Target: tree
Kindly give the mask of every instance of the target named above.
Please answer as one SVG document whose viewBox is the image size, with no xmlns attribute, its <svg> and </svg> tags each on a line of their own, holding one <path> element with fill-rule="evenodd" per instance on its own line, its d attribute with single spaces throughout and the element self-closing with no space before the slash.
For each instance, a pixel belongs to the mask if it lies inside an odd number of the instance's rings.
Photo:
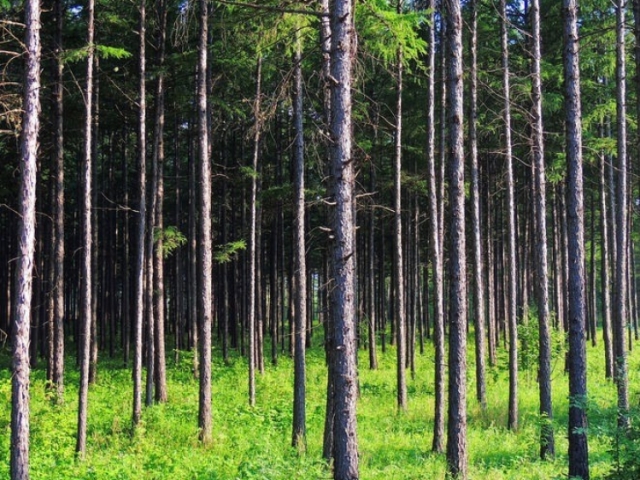
<svg viewBox="0 0 640 480">
<path fill-rule="evenodd" d="M 41 58 L 40 21 L 41 10 L 39 0 L 28 0 L 25 5 L 25 42 L 27 57 L 24 81 L 22 127 L 20 146 L 20 161 L 21 177 L 19 202 L 21 219 L 18 232 L 19 248 L 18 264 L 16 270 L 16 281 L 14 315 L 12 330 L 12 395 L 11 418 L 11 447 L 10 470 L 12 480 L 29 480 L 29 458 L 30 366 L 29 351 L 33 269 L 35 254 L 36 196 L 36 179 L 39 129 L 40 125 L 40 62 Z"/>
<path fill-rule="evenodd" d="M 95 48 L 94 41 L 94 0 L 89 0 L 87 8 L 87 61 L 86 86 L 84 95 L 85 111 L 85 123 L 84 156 L 80 176 L 82 187 L 81 216 L 82 224 L 81 289 L 81 325 L 80 348 L 80 369 L 81 367 L 79 394 L 78 425 L 76 452 L 82 459 L 86 451 L 86 441 L 89 376 L 91 348 L 92 314 L 93 310 L 92 301 L 92 208 L 92 160 L 93 148 L 92 144 L 93 108 L 93 81 Z"/>
<path fill-rule="evenodd" d="M 531 63 L 532 77 L 532 108 L 531 115 L 532 137 L 532 154 L 534 166 L 535 247 L 536 287 L 539 334 L 539 387 L 540 413 L 542 420 L 540 440 L 540 455 L 542 459 L 551 458 L 555 455 L 554 435 L 552 423 L 553 415 L 551 393 L 551 351 L 547 255 L 546 190 L 542 105 L 542 94 L 540 64 L 541 59 L 540 40 L 540 9 L 539 0 L 532 0 L 530 11 L 532 26 L 532 59 Z"/>
<path fill-rule="evenodd" d="M 480 204 L 480 177 L 478 163 L 477 124 L 477 0 L 471 0 L 471 27 L 470 48 L 471 58 L 470 77 L 469 124 L 469 141 L 471 178 L 472 212 L 473 259 L 474 313 L 475 343 L 476 377 L 476 396 L 482 409 L 486 409 L 485 350 L 485 309 L 483 263 Z"/>
<path fill-rule="evenodd" d="M 307 280 L 305 228 L 304 134 L 303 117 L 302 60 L 302 49 L 299 29 L 295 30 L 295 51 L 293 55 L 293 120 L 294 136 L 293 161 L 294 183 L 294 203 L 295 207 L 294 222 L 294 251 L 295 313 L 294 384 L 292 445 L 303 451 L 306 447 L 306 343 L 307 303 Z"/>
<path fill-rule="evenodd" d="M 447 440 L 447 468 L 453 478 L 467 479 L 466 398 L 466 328 L 467 312 L 465 232 L 465 206 L 463 128 L 463 115 L 462 24 L 461 5 L 459 0 L 446 0 L 444 4 L 447 24 L 448 59 L 447 66 L 447 89 L 449 140 L 448 151 L 449 177 L 450 229 L 450 254 L 449 273 L 450 277 L 449 338 L 449 398 Z"/>
<path fill-rule="evenodd" d="M 506 4 L 506 0 L 501 0 L 501 26 L 504 110 L 505 161 L 507 172 L 507 241 L 508 267 L 507 278 L 509 346 L 509 394 L 508 429 L 517 430 L 518 426 L 518 351 L 517 318 L 517 272 L 516 237 L 517 233 L 515 188 L 513 166 L 511 128 L 511 107 L 510 84 L 508 23 Z"/>
<path fill-rule="evenodd" d="M 137 246 L 134 274 L 135 293 L 134 338 L 133 383 L 133 404 L 132 423 L 135 428 L 140 421 L 142 410 L 142 336 L 144 313 L 145 269 L 146 195 L 146 0 L 140 0 L 139 39 L 139 68 L 140 74 L 138 107 L 139 105 L 138 134 L 138 175 L 139 197 L 137 230 L 136 234 Z"/>
<path fill-rule="evenodd" d="M 331 31 L 331 100 L 330 135 L 332 142 L 330 149 L 330 171 L 332 183 L 331 193 L 335 205 L 332 212 L 332 230 L 331 261 L 333 282 L 331 295 L 332 313 L 334 406 L 335 410 L 334 425 L 334 480 L 354 480 L 359 478 L 358 461 L 356 407 L 357 393 L 355 289 L 355 228 L 353 203 L 355 175 L 354 160 L 352 156 L 352 95 L 352 68 L 355 52 L 355 30 L 352 0 L 334 0 L 330 7 Z"/>
<path fill-rule="evenodd" d="M 55 187 L 54 233 L 55 237 L 54 264 L 54 279 L 53 292 L 54 298 L 53 337 L 53 372 L 52 379 L 56 388 L 57 402 L 63 402 L 64 386 L 64 319 L 65 313 L 64 292 L 65 288 L 64 277 L 64 267 L 65 249 L 64 238 L 65 234 L 64 225 L 64 207 L 65 203 L 64 188 L 64 152 L 63 109 L 63 86 L 62 37 L 65 12 L 64 1 L 56 0 L 55 7 L 56 28 L 54 37 L 55 63 L 53 93 L 54 137 Z"/>
<path fill-rule="evenodd" d="M 620 427 L 628 428 L 629 424 L 628 412 L 629 408 L 628 390 L 627 357 L 625 334 L 627 330 L 629 284 L 627 278 L 628 256 L 628 183 L 627 136 L 626 103 L 626 61 L 625 34 L 626 0 L 618 0 L 616 6 L 616 89 L 617 133 L 617 159 L 618 163 L 616 188 L 616 226 L 615 235 L 616 247 L 615 270 L 614 321 L 615 377 L 618 396 L 618 423 Z"/>
<path fill-rule="evenodd" d="M 211 354 L 212 340 L 211 336 L 212 312 L 212 248 L 211 215 L 211 170 L 208 132 L 207 75 L 208 13 L 208 2 L 204 0 L 198 0 L 199 10 L 198 14 L 199 22 L 197 77 L 197 110 L 200 175 L 199 203 L 200 211 L 198 238 L 199 242 L 199 285 L 200 293 L 198 297 L 199 305 L 200 354 L 199 371 L 199 416 L 200 438 L 203 443 L 208 443 L 212 440 L 211 383 Z"/>
<path fill-rule="evenodd" d="M 429 67 L 428 83 L 427 142 L 427 162 L 428 178 L 431 258 L 434 289 L 433 297 L 434 311 L 435 383 L 434 431 L 432 445 L 432 451 L 439 452 L 444 452 L 445 392 L 445 345 L 443 287 L 443 259 L 440 238 L 440 223 L 435 160 L 435 13 L 435 0 L 430 0 L 429 4 L 430 18 L 428 34 L 429 53 L 428 57 Z"/>
<path fill-rule="evenodd" d="M 569 378 L 569 422 L 568 426 L 569 448 L 569 477 L 589 480 L 586 406 L 587 398 L 586 380 L 585 303 L 583 199 L 582 138 L 581 105 L 577 18 L 577 0 L 563 0 L 564 76 L 565 88 L 567 182 L 568 263 L 569 267 L 568 290 L 569 351 L 568 356 Z"/>
<path fill-rule="evenodd" d="M 395 288 L 394 305 L 394 314 L 397 352 L 397 405 L 399 410 L 403 411 L 407 410 L 407 392 L 405 368 L 407 343 L 406 339 L 405 290 L 403 255 L 402 220 L 402 184 L 401 180 L 402 168 L 402 103 L 403 73 L 403 52 L 401 44 L 397 49 L 396 96 L 396 122 L 394 135 L 395 139 L 394 172 L 394 281 Z M 402 10 L 402 0 L 398 0 L 397 10 L 400 14 Z"/>
</svg>

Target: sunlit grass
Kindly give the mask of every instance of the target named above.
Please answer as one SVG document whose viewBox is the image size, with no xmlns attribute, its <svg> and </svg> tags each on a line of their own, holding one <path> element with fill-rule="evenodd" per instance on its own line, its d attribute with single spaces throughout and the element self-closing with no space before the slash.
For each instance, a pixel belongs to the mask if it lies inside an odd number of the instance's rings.
<svg viewBox="0 0 640 480">
<path fill-rule="evenodd" d="M 191 371 L 192 359 L 184 352 L 179 363 L 168 362 L 168 403 L 144 409 L 142 421 L 133 436 L 131 426 L 132 383 L 130 370 L 122 368 L 120 360 L 101 360 L 97 384 L 91 387 L 89 398 L 88 450 L 85 462 L 74 459 L 78 373 L 72 364 L 68 364 L 64 405 L 56 405 L 47 398 L 43 369 L 33 371 L 31 391 L 31 473 L 33 479 L 250 479 L 278 480 L 330 478 L 330 472 L 321 460 L 326 381 L 324 354 L 319 347 L 308 352 L 307 401 L 308 448 L 301 456 L 291 445 L 292 360 L 281 356 L 277 366 L 268 365 L 265 374 L 257 378 L 257 407 L 248 407 L 246 361 L 235 356 L 227 367 L 217 360 L 213 369 L 214 442 L 204 447 L 197 441 L 198 385 Z M 424 355 L 417 355 L 415 380 L 408 374 L 409 403 L 406 413 L 397 412 L 395 390 L 395 349 L 391 346 L 384 355 L 379 351 L 380 370 L 369 371 L 366 351 L 360 353 L 358 420 L 361 479 L 445 479 L 445 455 L 431 453 L 433 421 L 433 347 L 427 343 Z M 567 478 L 567 381 L 562 361 L 555 361 L 553 376 L 554 422 L 557 458 L 551 462 L 538 459 L 539 414 L 535 372 L 520 372 L 520 425 L 517 433 L 506 430 L 508 379 L 505 353 L 499 357 L 499 366 L 487 370 L 488 409 L 483 412 L 475 399 L 473 353 L 470 348 L 468 375 L 468 426 L 470 478 L 498 480 Z M 616 392 L 613 383 L 604 379 L 602 345 L 589 349 L 589 443 L 592 478 L 602 478 L 611 468 L 616 416 Z M 0 478 L 8 478 L 10 403 L 10 376 L 7 352 L 0 353 L 0 376 L 0 456 L 8 460 L 0 464 Z M 634 350 L 630 358 L 629 378 L 632 405 L 638 405 L 640 358 Z"/>
</svg>

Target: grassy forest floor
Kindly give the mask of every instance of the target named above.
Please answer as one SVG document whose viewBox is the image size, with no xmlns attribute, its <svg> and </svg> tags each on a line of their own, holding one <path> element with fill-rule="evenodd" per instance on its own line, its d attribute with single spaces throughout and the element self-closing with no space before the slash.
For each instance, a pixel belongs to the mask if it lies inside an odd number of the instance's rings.
<svg viewBox="0 0 640 480">
<path fill-rule="evenodd" d="M 246 361 L 236 357 L 228 367 L 217 360 L 213 370 L 214 443 L 203 448 L 197 440 L 198 385 L 191 372 L 192 358 L 182 351 L 179 362 L 168 361 L 169 403 L 145 409 L 140 429 L 131 437 L 132 384 L 130 370 L 122 368 L 122 360 L 100 360 L 97 384 L 90 388 L 87 457 L 85 461 L 74 460 L 78 373 L 70 357 L 67 367 L 65 405 L 57 406 L 47 398 L 44 368 L 33 371 L 31 390 L 31 479 L 43 479 L 318 479 L 331 477 L 321 458 L 326 372 L 322 347 L 316 347 L 308 353 L 307 396 L 308 450 L 302 456 L 290 447 L 293 373 L 291 360 L 281 356 L 277 366 L 267 365 L 265 374 L 257 376 L 257 407 L 248 407 Z M 433 409 L 433 347 L 427 342 L 424 355 L 416 354 L 416 378 L 408 380 L 409 408 L 405 414 L 397 414 L 395 402 L 395 348 L 379 354 L 380 370 L 369 371 L 366 351 L 360 351 L 360 398 L 358 406 L 358 427 L 361 479 L 442 479 L 445 475 L 445 457 L 431 452 Z M 566 479 L 568 386 L 561 359 L 554 360 L 553 389 L 557 458 L 549 463 L 538 460 L 538 395 L 534 368 L 520 373 L 520 430 L 516 433 L 507 431 L 508 376 L 506 352 L 501 351 L 498 367 L 488 369 L 488 410 L 483 413 L 474 397 L 473 349 L 469 351 L 468 416 L 469 467 L 470 479 Z M 607 478 L 616 467 L 616 392 L 613 383 L 605 380 L 602 341 L 596 348 L 589 346 L 589 446 L 592 479 Z M 9 478 L 10 408 L 11 390 L 9 353 L 5 347 L 0 354 L 0 478 Z M 640 353 L 635 349 L 630 355 L 630 403 L 637 408 L 640 397 Z M 622 461 L 639 454 L 640 445 L 623 444 Z"/>
</svg>

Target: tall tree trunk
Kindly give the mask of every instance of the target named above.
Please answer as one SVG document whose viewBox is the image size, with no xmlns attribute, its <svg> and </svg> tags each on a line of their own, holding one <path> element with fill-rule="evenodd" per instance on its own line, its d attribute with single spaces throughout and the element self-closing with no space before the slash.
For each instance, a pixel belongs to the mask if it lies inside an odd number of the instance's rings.
<svg viewBox="0 0 640 480">
<path fill-rule="evenodd" d="M 155 94 L 156 108 L 153 161 L 155 169 L 154 173 L 156 189 L 152 193 L 155 197 L 155 217 L 153 221 L 152 238 L 156 236 L 154 254 L 153 277 L 154 344 L 153 367 L 155 390 L 155 401 L 161 403 L 167 402 L 166 360 L 165 347 L 165 304 L 163 235 L 164 229 L 163 207 L 164 195 L 164 169 L 165 153 L 164 140 L 165 118 L 165 79 L 164 66 L 165 62 L 166 24 L 167 15 L 165 1 L 161 0 L 157 5 L 159 21 L 158 44 L 158 62 L 159 68 Z"/>
<path fill-rule="evenodd" d="M 38 139 L 40 124 L 40 72 L 41 50 L 40 31 L 41 27 L 40 18 L 41 13 L 39 0 L 28 0 L 25 4 L 25 44 L 27 52 L 24 83 L 22 128 L 20 144 L 20 156 L 21 178 L 19 202 L 20 220 L 18 229 L 19 253 L 16 271 L 16 284 L 13 310 L 14 314 L 12 329 L 12 388 L 10 472 L 12 480 L 28 480 L 29 476 L 30 378 L 29 350 L 32 289 L 32 281 L 35 253 L 36 203 Z"/>
<path fill-rule="evenodd" d="M 255 124 L 254 139 L 254 148 L 252 158 L 251 191 L 250 206 L 249 260 L 248 305 L 248 331 L 249 343 L 248 347 L 249 381 L 249 404 L 255 407 L 255 380 L 256 358 L 255 352 L 256 324 L 256 254 L 257 250 L 256 246 L 257 188 L 258 160 L 260 144 L 261 114 L 261 90 L 262 68 L 262 57 L 258 57 L 256 75 L 256 95 L 254 107 Z"/>
<path fill-rule="evenodd" d="M 459 0 L 446 0 L 445 11 L 447 17 L 448 57 L 447 82 L 448 104 L 449 148 L 448 152 L 450 215 L 450 255 L 449 270 L 450 274 L 449 341 L 449 397 L 447 443 L 447 463 L 448 471 L 453 478 L 467 480 L 467 436 L 466 375 L 467 307 L 465 233 L 465 213 L 463 117 L 462 22 L 461 4 Z"/>
<path fill-rule="evenodd" d="M 471 54 L 469 122 L 469 136 L 471 167 L 472 223 L 473 249 L 474 320 L 475 334 L 476 384 L 476 397 L 482 409 L 486 410 L 485 347 L 485 311 L 483 263 L 480 204 L 480 178 L 478 164 L 477 139 L 477 5 L 476 0 L 471 1 L 471 27 L 470 50 Z"/>
<path fill-rule="evenodd" d="M 395 140 L 394 175 L 394 247 L 393 251 L 395 296 L 394 301 L 394 314 L 396 339 L 397 359 L 396 371 L 397 375 L 397 406 L 400 411 L 405 411 L 407 407 L 407 392 L 405 366 L 405 360 L 407 344 L 406 337 L 406 314 L 402 231 L 402 183 L 401 179 L 402 163 L 402 115 L 403 55 L 402 48 L 398 47 L 396 55 L 397 66 L 396 91 L 396 122 L 394 135 Z M 402 10 L 402 0 L 398 0 L 397 10 L 400 14 Z"/>
<path fill-rule="evenodd" d="M 307 280 L 306 261 L 305 257 L 306 251 L 305 233 L 304 150 L 302 70 L 302 50 L 300 34 L 296 29 L 295 38 L 295 52 L 293 58 L 293 122 L 294 136 L 293 150 L 294 194 L 294 278 L 295 290 L 294 305 L 295 314 L 294 382 L 292 445 L 303 451 L 306 447 L 306 380 L 305 376 L 306 364 Z"/>
<path fill-rule="evenodd" d="M 627 276 L 628 260 L 628 206 L 627 202 L 628 178 L 626 113 L 626 63 L 625 32 L 626 0 L 618 0 L 616 7 L 616 51 L 617 55 L 616 82 L 617 128 L 617 158 L 618 162 L 616 199 L 617 199 L 615 240 L 616 244 L 614 306 L 614 317 L 615 375 L 618 397 L 618 425 L 625 428 L 629 426 L 628 412 L 629 408 L 627 365 L 627 350 L 625 340 L 625 334 L 627 329 L 628 305 L 628 280 Z"/>
<path fill-rule="evenodd" d="M 531 124 L 532 132 L 532 152 L 534 167 L 534 199 L 535 221 L 534 229 L 535 241 L 536 290 L 539 331 L 539 368 L 538 372 L 539 390 L 539 411 L 541 416 L 540 455 L 542 459 L 553 458 L 555 454 L 551 389 L 551 348 L 548 279 L 548 267 L 546 209 L 546 186 L 542 106 L 542 93 L 540 63 L 541 59 L 540 30 L 540 9 L 539 0 L 532 0 L 530 11 L 532 26 L 532 100 Z"/>
<path fill-rule="evenodd" d="M 54 235 L 55 239 L 54 256 L 54 276 L 53 295 L 54 299 L 53 340 L 53 372 L 52 379 L 56 389 L 57 401 L 61 404 L 64 400 L 64 318 L 65 310 L 64 295 L 65 291 L 64 270 L 65 247 L 64 240 L 64 203 L 65 199 L 64 184 L 64 152 L 63 109 L 63 86 L 62 35 L 65 13 L 64 0 L 56 0 L 55 6 L 56 28 L 54 37 L 55 63 L 53 92 L 54 98 L 53 106 L 54 126 L 55 198 L 54 223 Z"/>
<path fill-rule="evenodd" d="M 334 382 L 335 376 L 334 350 L 332 314 L 329 310 L 328 294 L 329 266 L 329 257 L 328 252 L 323 263 L 325 285 L 322 296 L 323 300 L 323 310 L 327 311 L 325 318 L 325 348 L 327 367 L 327 378 L 326 401 L 322 456 L 329 463 L 334 457 L 334 440 L 335 400 L 334 396 L 335 386 Z M 328 127 L 331 120 L 331 104 L 332 100 L 331 79 L 331 25 L 329 5 L 330 0 L 320 0 L 322 11 L 324 15 L 321 20 L 322 66 L 323 88 L 323 99 L 324 115 Z M 330 171 L 331 155 L 330 151 L 326 169 L 327 175 Z M 327 138 L 327 151 L 330 144 Z"/>
<path fill-rule="evenodd" d="M 135 292 L 134 336 L 133 384 L 133 404 L 132 423 L 135 428 L 141 420 L 142 404 L 142 336 L 144 318 L 145 264 L 146 200 L 146 0 L 140 0 L 139 51 L 139 66 L 140 82 L 139 86 L 138 165 L 138 182 L 139 192 L 138 219 L 136 235 L 137 247 L 134 275 Z"/>
<path fill-rule="evenodd" d="M 614 364 L 613 349 L 611 307 L 611 289 L 610 285 L 611 281 L 609 239 L 610 232 L 608 222 L 607 192 L 605 168 L 605 157 L 604 152 L 599 153 L 600 179 L 600 215 L 601 233 L 602 237 L 601 242 L 601 290 L 603 339 L 605 350 L 605 378 L 614 378 Z"/>
<path fill-rule="evenodd" d="M 82 325 L 80 339 L 80 376 L 78 422 L 76 452 L 83 459 L 86 449 L 86 442 L 88 395 L 92 322 L 92 222 L 92 164 L 93 88 L 94 54 L 94 0 L 89 0 L 87 7 L 88 22 L 87 31 L 87 45 L 88 49 L 87 62 L 86 87 L 84 99 L 85 103 L 85 147 L 80 180 L 82 187 L 81 218 L 82 222 L 81 293 L 81 321 Z"/>
<path fill-rule="evenodd" d="M 568 263 L 569 267 L 568 292 L 569 354 L 568 358 L 569 374 L 569 396 L 570 400 L 568 433 L 569 441 L 569 476 L 589 480 L 586 405 L 587 396 L 586 381 L 587 367 L 586 362 L 585 319 L 584 235 L 583 214 L 582 142 L 580 83 L 578 43 L 577 12 L 577 0 L 563 0 L 564 18 L 564 77 L 565 83 L 566 143 L 568 177 L 567 184 L 568 248 Z"/>
<path fill-rule="evenodd" d="M 356 37 L 352 0 L 335 0 L 331 5 L 330 15 L 331 23 L 331 106 L 330 135 L 332 142 L 330 150 L 332 187 L 332 195 L 335 206 L 332 213 L 332 232 L 334 236 L 331 247 L 331 257 L 333 284 L 331 295 L 332 299 L 334 398 L 335 411 L 334 426 L 334 480 L 354 480 L 359 478 L 356 409 L 357 391 L 355 285 L 355 239 L 354 196 L 355 170 L 352 155 L 352 127 L 351 108 L 352 69 L 356 47 Z"/>
<path fill-rule="evenodd" d="M 199 305 L 200 333 L 199 406 L 199 416 L 200 438 L 203 443 L 208 443 L 212 441 L 211 382 L 211 363 L 212 291 L 212 253 L 211 208 L 211 170 L 208 133 L 207 96 L 207 56 L 208 34 L 208 2 L 204 0 L 199 0 L 199 27 L 198 50 L 197 79 L 197 102 L 200 172 L 199 204 L 200 208 L 199 225 L 199 285 L 200 293 L 198 297 Z"/>
<path fill-rule="evenodd" d="M 512 152 L 511 131 L 510 72 L 508 47 L 509 43 L 508 32 L 508 21 L 506 7 L 506 0 L 501 0 L 501 26 L 503 81 L 505 142 L 505 160 L 507 172 L 507 227 L 508 269 L 507 278 L 508 306 L 507 304 L 509 335 L 509 395 L 508 428 L 514 431 L 518 429 L 518 366 L 517 305 L 517 270 L 516 237 L 517 233 L 515 189 Z"/>
<path fill-rule="evenodd" d="M 427 163 L 429 189 L 429 203 L 431 259 L 434 288 L 433 298 L 434 310 L 435 376 L 434 380 L 435 386 L 434 429 L 433 433 L 432 450 L 436 452 L 443 452 L 445 448 L 445 344 L 444 321 L 443 282 L 443 262 L 440 238 L 440 220 L 435 157 L 435 56 L 435 10 L 436 4 L 435 0 L 430 0 L 429 7 L 431 21 L 429 28 L 429 52 L 428 59 L 429 63 L 428 88 L 427 141 L 428 146 Z"/>
</svg>

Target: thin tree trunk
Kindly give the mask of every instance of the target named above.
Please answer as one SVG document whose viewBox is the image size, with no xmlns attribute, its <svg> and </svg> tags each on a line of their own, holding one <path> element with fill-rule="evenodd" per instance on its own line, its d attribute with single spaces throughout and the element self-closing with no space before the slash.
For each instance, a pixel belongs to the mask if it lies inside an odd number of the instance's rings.
<svg viewBox="0 0 640 480">
<path fill-rule="evenodd" d="M 12 480 L 29 480 L 30 378 L 29 351 L 33 269 L 35 256 L 36 205 L 38 139 L 40 124 L 40 70 L 41 50 L 40 31 L 41 27 L 40 18 L 41 13 L 39 0 L 28 0 L 25 4 L 25 44 L 27 51 L 24 83 L 22 129 L 20 144 L 20 157 L 21 177 L 19 202 L 20 220 L 18 229 L 19 251 L 16 272 L 16 285 L 13 311 L 14 315 L 12 326 L 12 389 L 10 474 Z"/>
<path fill-rule="evenodd" d="M 199 289 L 200 293 L 198 297 L 199 305 L 200 331 L 199 414 L 200 440 L 204 443 L 210 443 L 212 439 L 212 419 L 211 402 L 212 398 L 211 372 L 212 280 L 212 242 L 211 219 L 211 171 L 208 132 L 207 97 L 207 57 L 208 35 L 208 2 L 204 0 L 199 0 L 199 25 L 197 79 L 197 102 L 200 172 L 200 179 L 199 202 L 200 207 L 199 228 Z"/>
<path fill-rule="evenodd" d="M 602 151 L 599 155 L 600 171 L 600 213 L 601 233 L 602 237 L 601 242 L 601 297 L 603 317 L 602 316 L 603 330 L 603 339 L 605 350 L 605 378 L 614 378 L 614 365 L 612 333 L 611 302 L 611 292 L 610 288 L 611 278 L 610 267 L 609 232 L 608 220 L 607 193 L 605 169 L 605 156 Z"/>
<path fill-rule="evenodd" d="M 249 404 L 254 407 L 256 401 L 255 382 L 256 356 L 255 354 L 256 320 L 256 246 L 257 188 L 258 160 L 260 143 L 261 115 L 261 90 L 262 68 L 262 57 L 258 57 L 256 76 L 256 97 L 254 107 L 255 124 L 254 139 L 254 147 L 252 161 L 250 211 L 249 244 L 249 250 L 248 315 L 248 358 L 249 370 L 248 374 Z"/>
<path fill-rule="evenodd" d="M 429 190 L 429 209 L 431 242 L 431 259 L 434 289 L 433 297 L 434 313 L 435 376 L 434 380 L 435 386 L 434 429 L 433 433 L 432 450 L 436 452 L 443 452 L 445 447 L 445 353 L 444 314 L 443 289 L 443 262 L 440 238 L 440 219 L 435 158 L 435 27 L 435 0 L 430 0 L 429 7 L 431 20 L 429 28 L 429 52 L 428 59 L 429 63 L 428 88 L 427 141 L 428 147 L 427 162 Z"/>
<path fill-rule="evenodd" d="M 140 21 L 139 34 L 140 38 L 139 53 L 139 68 L 140 74 L 139 97 L 138 166 L 138 182 L 139 192 L 138 219 L 136 236 L 137 247 L 134 276 L 135 289 L 134 340 L 133 380 L 133 405 L 132 424 L 135 429 L 141 420 L 142 404 L 142 335 L 144 319 L 145 263 L 146 199 L 146 0 L 140 0 Z"/>
<path fill-rule="evenodd" d="M 627 202 L 628 178 L 626 111 L 626 67 L 625 30 L 626 0 L 618 0 L 616 7 L 617 66 L 616 71 L 617 137 L 617 157 L 618 161 L 616 191 L 616 235 L 615 280 L 613 325 L 615 353 L 615 375 L 618 397 L 618 425 L 626 429 L 629 425 L 628 411 L 629 407 L 627 365 L 627 350 L 625 340 L 625 334 L 627 329 L 628 305 L 628 290 L 627 274 L 628 260 L 628 206 Z"/>
<path fill-rule="evenodd" d="M 402 183 L 401 179 L 402 163 L 402 119 L 403 55 L 402 48 L 398 47 L 396 57 L 397 61 L 396 84 L 396 118 L 395 133 L 394 182 L 394 273 L 395 296 L 394 300 L 394 314 L 396 339 L 397 359 L 396 371 L 397 377 L 397 406 L 400 411 L 407 411 L 407 392 L 405 366 L 405 359 L 407 346 L 406 333 L 405 289 L 404 276 L 402 229 Z M 402 9 L 402 0 L 398 0 L 397 10 L 399 14 Z"/>
<path fill-rule="evenodd" d="M 92 322 L 92 259 L 91 255 L 92 249 L 92 166 L 93 82 L 94 60 L 94 0 L 89 0 L 87 7 L 88 22 L 87 31 L 87 43 L 88 49 L 85 100 L 85 143 L 84 158 L 80 175 L 80 181 L 82 185 L 82 204 L 81 218 L 82 222 L 81 293 L 81 321 L 82 325 L 80 339 L 80 376 L 78 422 L 76 452 L 80 458 L 84 458 L 86 450 L 86 442 L 88 395 Z"/>
<path fill-rule="evenodd" d="M 449 142 L 448 158 L 449 170 L 450 224 L 450 297 L 449 320 L 450 327 L 449 344 L 449 398 L 447 440 L 447 470 L 454 479 L 467 480 L 467 425 L 466 374 L 467 308 L 465 230 L 465 213 L 463 117 L 462 22 L 461 4 L 459 0 L 448 0 L 445 2 L 447 21 L 447 34 L 449 44 L 447 77 Z"/>
<path fill-rule="evenodd" d="M 64 400 L 64 323 L 65 305 L 64 300 L 65 286 L 64 277 L 65 237 L 64 208 L 65 195 L 64 188 L 64 169 L 63 88 L 62 35 L 65 13 L 64 0 L 56 0 L 55 6 L 56 28 L 54 39 L 55 56 L 56 60 L 53 91 L 54 99 L 53 105 L 54 125 L 55 193 L 54 228 L 55 243 L 54 252 L 54 276 L 53 295 L 54 299 L 53 340 L 53 372 L 52 379 L 56 389 L 57 402 L 61 404 Z"/>
<path fill-rule="evenodd" d="M 154 256 L 153 275 L 154 345 L 154 354 L 153 358 L 155 387 L 155 401 L 161 403 L 167 402 L 166 360 L 165 347 L 165 317 L 164 252 L 163 236 L 164 228 L 163 207 L 164 195 L 164 167 L 165 155 L 164 140 L 165 118 L 165 73 L 164 75 L 167 12 L 164 0 L 157 4 L 159 20 L 160 18 L 158 37 L 158 60 L 159 68 L 155 94 L 156 108 L 154 153 L 155 179 L 156 190 L 151 193 L 155 195 L 155 216 L 152 236 L 156 236 Z"/>
<path fill-rule="evenodd" d="M 333 142 L 330 149 L 332 188 L 332 194 L 335 205 L 332 214 L 332 233 L 331 258 L 333 285 L 331 294 L 332 302 L 334 385 L 334 480 L 355 480 L 359 478 L 356 408 L 357 393 L 355 283 L 355 239 L 354 196 L 355 170 L 352 155 L 352 128 L 351 109 L 352 69 L 356 46 L 352 0 L 335 0 L 331 5 L 330 15 L 331 23 L 331 76 L 334 80 L 331 87 L 331 104 L 330 135 Z"/>
<path fill-rule="evenodd" d="M 306 383 L 305 372 L 306 368 L 307 276 L 306 264 L 305 219 L 304 143 L 303 117 L 302 62 L 302 49 L 300 32 L 296 29 L 295 38 L 295 52 L 293 58 L 293 66 L 294 70 L 293 79 L 293 126 L 294 132 L 293 155 L 294 189 L 294 257 L 295 311 L 294 383 L 292 445 L 300 451 L 306 450 Z"/>
<path fill-rule="evenodd" d="M 536 288 L 539 334 L 539 368 L 538 372 L 539 390 L 539 410 L 541 417 L 540 446 L 540 455 L 542 459 L 553 458 L 555 454 L 551 389 L 551 348 L 548 279 L 548 263 L 546 210 L 546 179 L 545 172 L 541 75 L 540 66 L 541 57 L 540 34 L 540 9 L 539 0 L 532 0 L 530 11 L 532 26 L 532 115 L 531 123 L 532 133 L 532 152 L 534 167 L 535 252 L 536 280 Z"/>
<path fill-rule="evenodd" d="M 587 394 L 586 383 L 585 304 L 584 250 L 582 155 L 582 136 L 577 14 L 577 0 L 563 0 L 564 18 L 564 63 L 566 126 L 567 142 L 566 148 L 568 176 L 567 185 L 568 253 L 569 277 L 568 281 L 569 365 L 569 396 L 570 400 L 568 433 L 569 441 L 569 477 L 577 477 L 585 480 L 589 480 L 586 406 Z"/>
<path fill-rule="evenodd" d="M 509 43 L 508 34 L 508 21 L 506 7 L 506 0 L 501 0 L 501 18 L 503 85 L 504 105 L 505 159 L 507 174 L 507 206 L 508 268 L 507 279 L 508 303 L 507 307 L 509 332 L 509 395 L 508 428 L 514 431 L 518 429 L 518 366 L 517 305 L 517 268 L 516 237 L 517 233 L 515 189 L 513 166 L 511 132 L 510 72 L 508 47 Z"/>
<path fill-rule="evenodd" d="M 476 384 L 476 397 L 483 410 L 487 408 L 485 369 L 485 310 L 482 243 L 480 205 L 480 178 L 478 164 L 477 139 L 477 5 L 476 0 L 471 1 L 471 27 L 470 50 L 471 54 L 469 124 L 469 136 L 471 167 L 472 223 L 473 249 L 474 320 L 475 334 Z"/>
</svg>

